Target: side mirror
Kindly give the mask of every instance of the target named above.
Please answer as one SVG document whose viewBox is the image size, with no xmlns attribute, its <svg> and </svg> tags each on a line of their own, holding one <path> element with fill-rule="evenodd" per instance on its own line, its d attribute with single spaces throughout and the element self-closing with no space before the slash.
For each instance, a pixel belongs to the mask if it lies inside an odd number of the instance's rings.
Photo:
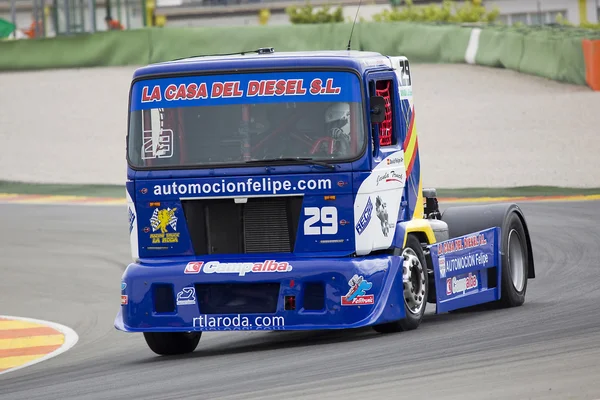
<svg viewBox="0 0 600 400">
<path fill-rule="evenodd" d="M 371 124 L 377 124 L 382 123 L 385 119 L 385 99 L 380 96 L 370 96 L 370 105 L 371 109 L 370 112 Z"/>
</svg>

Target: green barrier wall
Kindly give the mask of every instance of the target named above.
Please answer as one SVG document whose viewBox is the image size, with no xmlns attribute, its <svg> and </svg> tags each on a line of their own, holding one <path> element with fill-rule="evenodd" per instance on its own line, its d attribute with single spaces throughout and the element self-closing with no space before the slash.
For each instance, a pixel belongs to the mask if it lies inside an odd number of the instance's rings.
<svg viewBox="0 0 600 400">
<path fill-rule="evenodd" d="M 521 60 L 519 71 L 525 73 L 533 74 L 549 78 L 555 80 L 568 82 L 585 85 L 585 63 L 583 57 L 583 51 L 581 43 L 581 39 L 572 39 L 570 38 L 559 40 L 550 39 L 541 35 L 531 35 L 524 38 L 523 53 Z"/>
<path fill-rule="evenodd" d="M 137 66 L 195 55 L 229 53 L 265 47 L 274 47 L 277 51 L 346 49 L 352 24 L 335 24 L 237 27 L 185 28 L 155 28 L 33 40 L 0 41 L 0 71 L 132 65 Z M 483 27 L 475 60 L 476 64 L 510 69 L 570 83 L 585 85 L 585 65 L 581 43 L 582 38 L 600 38 L 600 33 L 571 28 L 549 27 L 533 28 Z M 414 62 L 441 63 L 463 63 L 473 27 L 446 24 L 430 24 L 403 22 L 389 23 L 363 22 L 355 26 L 351 49 L 375 51 L 388 55 L 404 55 Z"/>
<path fill-rule="evenodd" d="M 441 63 L 455 63 L 464 62 L 464 56 L 469 41 L 470 29 L 451 25 L 429 25 L 414 23 L 361 23 L 360 45 L 363 50 L 376 51 L 386 55 L 404 55 L 414 62 Z"/>
<path fill-rule="evenodd" d="M 581 85 L 586 85 L 585 76 L 585 64 L 581 42 L 584 37 L 595 37 L 597 33 L 575 30 L 569 30 L 558 28 L 523 28 L 519 29 L 499 28 L 486 28 L 481 32 L 478 51 L 476 57 L 476 64 L 481 65 L 506 68 L 555 80 Z"/>
<path fill-rule="evenodd" d="M 175 28 L 150 30 L 150 56 L 151 62 L 160 62 L 195 55 L 228 53 L 253 50 L 262 47 L 273 47 L 278 51 L 314 50 L 337 49 L 342 50 L 346 49 L 351 29 L 351 24 L 320 24 L 316 25 L 268 26 L 235 27 L 235 29 L 223 27 L 199 28 Z M 354 29 L 352 49 L 358 49 L 359 38 L 361 29 L 358 25 Z"/>
<path fill-rule="evenodd" d="M 119 32 L 105 32 L 65 37 L 49 38 L 33 40 L 13 40 L 0 42 L 0 70 L 19 70 L 86 67 L 132 65 L 142 65 L 149 62 L 149 32 L 144 30 L 132 30 Z"/>
<path fill-rule="evenodd" d="M 273 47 L 280 51 L 346 49 L 352 25 L 348 23 L 307 25 L 237 27 L 233 29 L 222 27 L 200 28 L 158 28 L 116 32 L 104 32 L 91 35 L 5 42 L 0 42 L 0 70 L 17 70 L 124 65 L 141 65 L 200 54 L 228 53 L 265 47 Z M 468 43 L 470 29 L 446 25 L 427 25 L 412 23 L 363 23 L 355 25 L 352 42 L 352 49 L 369 50 L 391 55 L 405 55 L 416 62 L 463 62 L 465 49 Z"/>
</svg>

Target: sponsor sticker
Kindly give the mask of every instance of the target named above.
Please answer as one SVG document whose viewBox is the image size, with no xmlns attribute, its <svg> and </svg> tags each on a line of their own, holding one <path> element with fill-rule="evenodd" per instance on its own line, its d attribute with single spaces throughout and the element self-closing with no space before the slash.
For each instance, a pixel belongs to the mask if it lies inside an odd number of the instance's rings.
<svg viewBox="0 0 600 400">
<path fill-rule="evenodd" d="M 151 79 L 137 82 L 132 86 L 130 111 L 147 110 L 156 110 L 177 107 L 216 106 L 230 104 L 252 104 L 316 102 L 328 101 L 337 102 L 361 102 L 361 81 L 352 73 L 343 71 L 295 72 L 273 72 L 221 75 L 205 75 L 201 77 L 182 76 Z M 157 130 L 163 126 L 158 119 L 152 119 L 153 125 L 157 125 Z"/>
<path fill-rule="evenodd" d="M 470 290 L 478 288 L 478 280 L 476 275 L 469 273 L 466 277 L 460 278 L 456 277 L 448 278 L 446 281 L 446 294 L 451 295 L 459 293 L 464 294 Z"/>
<path fill-rule="evenodd" d="M 446 274 L 445 256 L 440 256 L 438 259 L 439 268 L 440 276 L 441 278 L 445 278 Z"/>
<path fill-rule="evenodd" d="M 487 240 L 484 233 L 480 233 L 473 235 L 469 236 L 446 241 L 438 244 L 437 249 L 438 251 L 438 255 L 447 254 L 466 249 L 479 247 L 487 244 Z"/>
<path fill-rule="evenodd" d="M 187 287 L 182 289 L 177 295 L 177 305 L 192 305 L 196 303 L 195 288 L 193 287 Z"/>
<path fill-rule="evenodd" d="M 152 240 L 152 244 L 171 243 L 178 243 L 180 233 L 177 232 L 177 221 L 178 219 L 175 213 L 178 208 L 162 208 L 164 209 L 155 208 L 150 220 L 150 224 L 153 232 L 159 231 L 161 233 L 153 233 L 149 235 Z"/>
<path fill-rule="evenodd" d="M 446 281 L 446 295 L 452 295 L 453 293 L 452 278 L 448 278 Z"/>
<path fill-rule="evenodd" d="M 401 174 L 395 171 L 386 171 L 386 172 L 377 176 L 376 181 L 376 186 L 380 186 L 378 185 L 383 182 L 384 183 L 397 182 L 401 184 L 404 184 L 404 178 L 403 174 Z"/>
<path fill-rule="evenodd" d="M 135 219 L 135 215 L 131 209 L 132 208 L 128 207 L 129 221 L 129 230 L 130 234 L 132 232 Z"/>
<path fill-rule="evenodd" d="M 251 97 L 295 96 L 314 95 L 337 95 L 341 93 L 343 87 L 335 85 L 334 78 L 323 79 L 315 78 L 307 82 L 303 79 L 276 79 L 250 80 L 246 83 L 238 80 L 233 81 L 215 81 L 211 83 L 203 82 L 198 82 L 171 84 L 165 87 L 159 84 L 152 86 L 143 86 L 141 92 L 141 103 L 149 103 L 167 101 L 181 101 Z"/>
<path fill-rule="evenodd" d="M 356 225 L 356 230 L 359 235 L 361 235 L 367 227 L 371 219 L 373 208 L 373 204 L 370 197 L 369 196 L 367 203 L 359 220 Z"/>
<path fill-rule="evenodd" d="M 206 262 L 201 269 L 202 273 L 210 274 L 214 273 L 221 274 L 236 274 L 239 276 L 244 276 L 249 273 L 291 272 L 293 268 L 288 262 L 278 262 L 275 260 L 267 260 L 260 262 L 232 263 L 223 263 L 215 261 Z"/>
<path fill-rule="evenodd" d="M 149 159 L 172 158 L 173 154 L 173 131 L 169 129 L 159 129 L 157 131 L 153 130 L 143 130 L 143 148 L 142 159 L 146 160 Z"/>
<path fill-rule="evenodd" d="M 409 97 L 413 95 L 413 93 L 411 89 L 400 89 L 399 93 L 402 98 L 407 97 Z"/>
<path fill-rule="evenodd" d="M 487 253 L 479 252 L 478 253 L 468 254 L 462 256 L 456 257 L 449 256 L 447 261 L 445 256 L 441 256 L 440 259 L 442 258 L 445 260 L 444 265 L 444 272 L 457 272 L 463 270 L 477 267 L 480 268 L 484 266 L 488 263 L 490 257 Z M 441 264 L 440 266 L 440 273 L 441 271 Z"/>
<path fill-rule="evenodd" d="M 121 295 L 121 305 L 127 305 L 128 303 L 128 296 L 126 295 Z"/>
<path fill-rule="evenodd" d="M 198 274 L 200 271 L 204 262 L 189 262 L 186 266 L 184 270 L 184 274 Z"/>
<path fill-rule="evenodd" d="M 386 160 L 387 165 L 393 165 L 404 164 L 404 157 L 402 156 L 399 156 L 395 157 L 391 157 Z"/>
<path fill-rule="evenodd" d="M 366 294 L 366 292 L 372 288 L 372 283 L 367 281 L 363 276 L 354 275 L 348 283 L 350 289 L 346 295 L 341 297 L 341 303 L 343 306 L 364 305 L 374 305 L 374 294 Z"/>
<path fill-rule="evenodd" d="M 125 282 L 122 282 L 121 285 L 121 290 L 124 291 L 126 289 L 127 285 Z"/>
<path fill-rule="evenodd" d="M 256 194 L 301 193 L 312 191 L 331 191 L 333 186 L 330 178 L 314 179 L 280 179 L 268 177 L 255 179 L 251 177 L 246 179 L 229 179 L 211 180 L 211 182 L 197 183 L 178 183 L 176 180 L 170 183 L 154 185 L 152 191 L 155 196 L 181 196 L 185 195 L 192 196 L 218 196 L 232 194 L 242 195 L 247 193 Z"/>
<path fill-rule="evenodd" d="M 193 326 L 195 329 L 208 330 L 212 329 L 217 330 L 271 330 L 284 329 L 285 325 L 285 319 L 281 316 L 263 316 L 249 317 L 238 314 L 235 316 L 223 316 L 203 315 L 193 318 Z"/>
<path fill-rule="evenodd" d="M 380 196 L 377 196 L 375 206 L 377 218 L 380 220 L 381 230 L 384 236 L 389 236 L 390 230 L 395 225 L 389 221 L 389 217 L 386 204 Z"/>
</svg>

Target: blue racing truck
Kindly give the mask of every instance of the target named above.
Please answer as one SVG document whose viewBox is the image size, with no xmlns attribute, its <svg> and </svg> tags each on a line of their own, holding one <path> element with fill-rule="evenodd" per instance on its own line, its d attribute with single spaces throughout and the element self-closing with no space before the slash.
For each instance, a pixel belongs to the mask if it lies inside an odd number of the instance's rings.
<svg viewBox="0 0 600 400">
<path fill-rule="evenodd" d="M 487 303 L 508 307 L 520 306 L 524 301 L 528 279 L 535 276 L 531 241 L 524 214 L 516 204 L 507 203 L 439 209 L 435 190 L 422 187 L 410 64 L 406 58 L 361 51 L 337 51 L 276 53 L 271 47 L 245 53 L 194 57 L 146 66 L 135 71 L 130 90 L 127 144 L 127 198 L 132 262 L 121 277 L 121 307 L 115 320 L 117 330 L 143 333 L 149 348 L 159 355 L 180 354 L 194 351 L 204 331 L 345 329 L 369 326 L 382 333 L 417 329 L 429 302 L 436 305 L 436 314 Z"/>
</svg>

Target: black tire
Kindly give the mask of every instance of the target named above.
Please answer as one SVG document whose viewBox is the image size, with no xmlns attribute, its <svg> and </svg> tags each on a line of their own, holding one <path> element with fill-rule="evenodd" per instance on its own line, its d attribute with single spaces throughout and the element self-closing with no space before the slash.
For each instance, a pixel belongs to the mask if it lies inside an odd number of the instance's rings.
<svg viewBox="0 0 600 400">
<path fill-rule="evenodd" d="M 400 320 L 373 326 L 374 330 L 380 333 L 392 333 L 417 329 L 421 322 L 426 309 L 428 294 L 428 284 L 427 265 L 420 241 L 413 235 L 408 234 L 407 241 L 405 249 L 395 249 L 392 255 L 401 256 L 406 253 L 418 257 L 419 265 L 414 265 L 411 276 L 411 287 L 408 286 L 410 283 L 404 283 L 405 290 L 417 289 L 411 293 L 416 293 L 415 301 L 420 301 L 419 305 L 413 304 L 417 309 L 413 312 L 410 305 L 409 306 L 411 294 L 404 295 L 404 306 L 406 318 Z"/>
<path fill-rule="evenodd" d="M 203 332 L 144 332 L 144 337 L 148 346 L 155 353 L 161 355 L 179 355 L 193 352 L 196 348 Z"/>
<path fill-rule="evenodd" d="M 502 257 L 501 290 L 501 298 L 499 302 L 502 307 L 515 307 L 520 306 L 524 303 L 527 288 L 529 265 L 529 258 L 526 233 L 521 220 L 517 214 L 513 212 L 508 215 L 502 235 Z"/>
</svg>

